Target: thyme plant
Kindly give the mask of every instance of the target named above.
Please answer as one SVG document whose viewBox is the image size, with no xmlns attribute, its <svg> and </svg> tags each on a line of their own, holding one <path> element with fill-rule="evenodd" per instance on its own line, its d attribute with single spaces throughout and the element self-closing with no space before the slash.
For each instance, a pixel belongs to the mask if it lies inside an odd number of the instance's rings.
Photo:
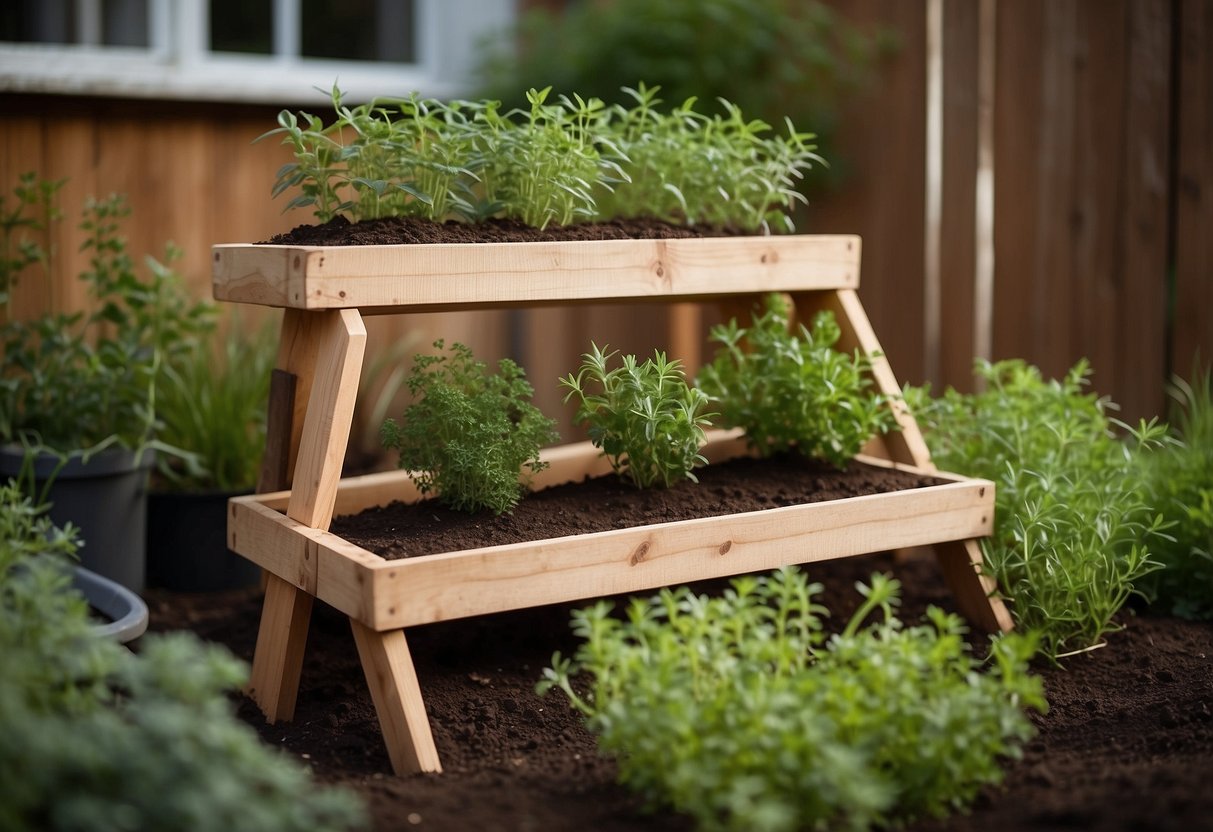
<svg viewBox="0 0 1213 832">
<path fill-rule="evenodd" d="M 720 344 L 712 362 L 702 368 L 695 382 L 719 406 L 724 426 L 744 428 L 747 442 L 763 456 L 794 450 L 844 467 L 872 435 L 892 429 L 896 425 L 886 397 L 872 390 L 869 359 L 859 352 L 849 356 L 833 348 L 842 334 L 831 312 L 816 314 L 810 329 L 802 323 L 791 329 L 788 303 L 780 294 L 767 295 L 763 312 L 754 317 L 749 329 L 739 328 L 735 319 L 712 328 L 710 338 Z"/>
<path fill-rule="evenodd" d="M 899 599 L 899 582 L 878 574 L 857 587 L 865 600 L 839 634 L 828 636 L 822 622 L 827 611 L 815 601 L 822 588 L 793 567 L 765 576 L 736 578 L 720 598 L 696 595 L 686 587 L 631 601 L 622 618 L 611 615 L 607 601 L 573 613 L 573 630 L 584 640 L 572 661 L 556 654 L 537 688 L 541 694 L 558 687 L 598 735 L 600 748 L 617 759 L 622 781 L 650 801 L 693 816 L 699 829 L 790 830 L 821 828 L 869 829 L 921 816 L 942 816 L 969 803 L 983 785 L 1001 780 L 1000 760 L 1018 756 L 1021 744 L 1034 733 L 1024 708 L 1046 709 L 1041 682 L 1026 672 L 1033 641 L 1015 635 L 993 640 L 987 670 L 969 652 L 960 618 L 931 607 L 923 624 L 905 626 L 893 615 Z"/>
<path fill-rule="evenodd" d="M 592 344 L 590 353 L 585 353 L 579 371 L 560 380 L 561 386 L 568 389 L 565 402 L 576 399 L 578 404 L 575 422 L 588 423 L 590 440 L 601 448 L 617 474 L 625 473 L 637 487 L 669 486 L 684 479 L 697 481 L 692 468 L 707 462 L 699 451 L 705 441 L 704 426 L 709 423 L 709 414 L 704 413 L 708 400 L 706 394 L 687 385 L 680 361 L 667 359 L 664 353 L 655 350 L 654 357 L 640 364 L 634 355 L 626 355 L 619 366 L 608 371 L 607 366 L 618 351 L 608 353 Z"/>
<path fill-rule="evenodd" d="M 487 509 L 499 514 L 513 509 L 525 489 L 528 476 L 547 467 L 538 457 L 540 448 L 557 440 L 553 421 L 544 416 L 531 402 L 533 390 L 520 366 L 508 359 L 501 359 L 494 374 L 464 344 L 454 343 L 447 354 L 416 355 L 406 385 L 414 398 L 400 423 L 390 418 L 382 425 L 381 436 L 385 448 L 400 452 L 399 467 L 406 469 L 422 494 L 436 492 L 440 501 L 454 509 L 469 512 Z M 441 339 L 434 342 L 435 349 L 441 351 L 445 345 Z"/>
<path fill-rule="evenodd" d="M 1060 380 L 1045 381 L 1037 368 L 1017 359 L 995 363 L 978 361 L 975 373 L 986 383 L 984 392 L 965 395 L 949 389 L 942 397 L 930 400 L 925 389 L 906 389 L 907 400 L 918 419 L 935 462 L 943 468 L 996 481 L 995 534 L 983 541 L 985 564 L 1005 594 L 1018 627 L 1039 632 L 1042 652 L 1053 658 L 1095 646 L 1114 625 L 1113 618 L 1143 577 L 1160 566 L 1151 554 L 1164 537 L 1165 520 L 1157 512 L 1140 477 L 1139 460 L 1162 441 L 1166 429 L 1154 422 L 1142 423 L 1122 440 L 1115 435 L 1108 403 L 1085 390 L 1090 372 L 1086 361 L 1079 362 Z"/>
</svg>

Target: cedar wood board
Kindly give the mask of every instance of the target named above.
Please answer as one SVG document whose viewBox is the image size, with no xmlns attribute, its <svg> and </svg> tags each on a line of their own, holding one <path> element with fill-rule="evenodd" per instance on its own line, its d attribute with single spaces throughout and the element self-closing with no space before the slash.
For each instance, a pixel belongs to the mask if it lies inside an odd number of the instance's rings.
<svg viewBox="0 0 1213 832">
<path fill-rule="evenodd" d="M 994 484 L 861 456 L 859 461 L 948 479 L 946 484 L 846 499 L 388 561 L 327 531 L 310 528 L 283 515 L 289 491 L 235 498 L 229 504 L 228 544 L 235 551 L 377 631 L 483 614 L 650 589 L 694 581 L 860 554 L 990 535 L 994 513 Z M 338 489 L 336 514 L 352 513 L 396 499 L 410 500 L 418 496 L 405 471 L 344 479 Z M 610 470 L 598 450 L 588 443 L 576 443 L 545 452 L 553 466 L 536 476 L 533 487 L 542 488 Z M 710 460 L 737 456 L 742 443 L 735 433 L 718 438 L 704 449 Z"/>
</svg>

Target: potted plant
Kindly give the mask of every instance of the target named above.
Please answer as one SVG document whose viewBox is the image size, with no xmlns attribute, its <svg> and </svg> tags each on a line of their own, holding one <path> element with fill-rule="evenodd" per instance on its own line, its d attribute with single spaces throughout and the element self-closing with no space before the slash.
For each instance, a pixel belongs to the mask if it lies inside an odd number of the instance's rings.
<svg viewBox="0 0 1213 832">
<path fill-rule="evenodd" d="M 231 321 L 219 355 L 204 347 L 162 367 L 157 403 L 161 441 L 189 455 L 159 455 L 148 498 L 147 535 L 147 584 L 177 591 L 215 591 L 256 585 L 261 569 L 228 550 L 224 531 L 227 502 L 233 496 L 251 493 L 256 485 L 265 443 L 266 404 L 276 348 L 272 330 L 265 326 L 248 333 L 237 316 Z"/>
<path fill-rule="evenodd" d="M 49 312 L 29 321 L 6 318 L 0 330 L 3 351 L 0 368 L 0 475 L 20 477 L 51 503 L 50 516 L 55 524 L 73 523 L 87 542 L 80 555 L 83 565 L 136 591 L 143 587 L 147 475 L 158 447 L 156 400 L 160 369 L 180 355 L 192 353 L 209 322 L 207 309 L 186 299 L 176 273 L 167 265 L 177 254 L 170 244 L 165 262 L 147 258 L 145 275 L 139 275 L 117 230 L 129 211 L 123 197 L 114 195 L 102 200 L 88 199 L 80 223 L 90 263 L 78 278 L 88 286 L 93 305 L 89 312 Z M 49 266 L 51 254 L 28 235 L 58 218 L 53 206 L 56 187 L 26 174 L 16 192 L 16 206 L 2 209 L 4 257 L 0 264 L 0 286 L 5 292 L 34 265 Z"/>
</svg>

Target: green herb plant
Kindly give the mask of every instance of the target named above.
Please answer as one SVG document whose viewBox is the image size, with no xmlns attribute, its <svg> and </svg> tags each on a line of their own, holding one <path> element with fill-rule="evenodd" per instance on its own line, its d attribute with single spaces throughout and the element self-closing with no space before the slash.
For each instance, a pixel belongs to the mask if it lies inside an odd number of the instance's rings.
<svg viewBox="0 0 1213 832">
<path fill-rule="evenodd" d="M 767 295 L 763 312 L 755 316 L 749 329 L 740 328 L 735 319 L 711 329 L 710 339 L 720 344 L 712 362 L 702 368 L 695 382 L 719 408 L 724 426 L 744 428 L 748 444 L 764 456 L 795 450 L 806 456 L 824 459 L 843 468 L 872 435 L 894 429 L 895 423 L 887 398 L 873 389 L 870 360 L 858 350 L 850 356 L 833 348 L 842 334 L 831 312 L 817 313 L 810 329 L 802 323 L 791 329 L 788 302 L 778 294 Z"/>
<path fill-rule="evenodd" d="M 996 578 L 1019 628 L 1039 632 L 1042 653 L 1053 658 L 1097 646 L 1105 633 L 1115 628 L 1112 619 L 1143 578 L 1160 565 L 1151 555 L 1164 537 L 1165 519 L 1157 513 L 1141 480 L 1138 461 L 1161 443 L 1166 429 L 1155 422 L 1142 423 L 1122 439 L 1113 434 L 1117 424 L 1107 414 L 1110 404 L 1085 391 L 1090 372 L 1086 361 L 1077 363 L 1062 380 L 1045 381 L 1038 369 L 1018 359 L 994 363 L 978 361 L 975 374 L 986 383 L 983 393 L 962 394 L 950 389 L 939 399 L 930 399 L 924 389 L 906 389 L 906 398 L 922 427 L 934 461 L 942 468 L 994 480 L 997 485 L 994 535 L 982 541 L 986 569 Z"/>
<path fill-rule="evenodd" d="M 585 353 L 579 371 L 560 380 L 561 387 L 569 389 L 564 401 L 577 400 L 575 422 L 588 424 L 589 439 L 608 457 L 616 474 L 626 474 L 637 487 L 670 486 L 684 479 L 697 481 L 692 469 L 707 462 L 699 451 L 705 441 L 704 426 L 709 423 L 706 394 L 687 385 L 680 361 L 667 359 L 664 353 L 655 350 L 654 357 L 640 364 L 634 355 L 623 356 L 621 364 L 613 369 L 606 369 L 617 352 L 606 352 L 592 343 L 590 353 Z"/>
<path fill-rule="evenodd" d="M 8 313 L 11 302 L 11 292 L 21 274 L 34 265 L 48 266 L 48 250 L 32 237 L 47 230 L 61 216 L 54 196 L 65 181 L 40 181 L 32 171 L 19 175 L 19 184 L 14 188 L 12 205 L 7 204 L 6 196 L 0 193 L 0 242 L 2 246 L 0 253 L 0 306 Z"/>
<path fill-rule="evenodd" d="M 380 435 L 386 449 L 399 451 L 399 466 L 406 469 L 423 495 L 435 491 L 439 500 L 453 509 L 471 512 L 488 509 L 498 514 L 512 510 L 525 490 L 530 475 L 547 467 L 538 457 L 540 448 L 557 440 L 554 424 L 531 403 L 533 391 L 522 370 L 513 360 L 501 359 L 494 374 L 464 344 L 454 343 L 446 355 L 442 339 L 433 342 L 438 354 L 416 356 L 406 384 L 414 399 L 398 424 L 393 418 L 384 422 Z"/>
<path fill-rule="evenodd" d="M 1206 369 L 1203 374 L 1197 373 L 1191 382 L 1175 378 L 1170 391 L 1175 405 L 1171 423 L 1174 430 L 1173 440 L 1152 453 L 1140 456 L 1144 480 L 1152 493 L 1154 506 L 1171 523 L 1165 536 L 1158 536 L 1150 545 L 1151 556 L 1164 567 L 1146 576 L 1138 586 L 1153 605 L 1172 614 L 1187 618 L 1213 619 L 1213 371 Z"/>
<path fill-rule="evenodd" d="M 225 650 L 184 633 L 142 636 L 138 654 L 93 632 L 85 599 L 72 589 L 68 566 L 78 543 L 74 529 L 53 527 L 45 515 L 11 482 L 0 487 L 0 652 L 5 658 L 0 680 L 0 829 L 16 832 L 155 832 L 188 829 L 200 832 L 249 832 L 268 829 L 325 832 L 363 827 L 365 814 L 352 794 L 315 784 L 305 769 L 260 742 L 255 732 L 237 719 L 229 695 L 246 681 L 246 667 Z"/>
<path fill-rule="evenodd" d="M 163 366 L 158 388 L 157 412 L 161 423 L 159 441 L 188 452 L 188 456 L 159 455 L 156 467 L 170 491 L 250 491 L 256 484 L 265 443 L 267 403 L 271 373 L 276 358 L 277 346 L 274 330 L 267 325 L 250 333 L 244 330 L 239 318 L 233 318 L 218 355 L 204 347 Z"/>
<path fill-rule="evenodd" d="M 90 313 L 48 314 L 29 321 L 7 320 L 0 329 L 3 356 L 0 360 L 0 442 L 16 442 L 65 457 L 76 450 L 88 454 L 112 445 L 139 451 L 154 444 L 157 431 L 157 385 L 162 369 L 196 350 L 200 336 L 212 326 L 213 307 L 189 300 L 178 276 L 167 264 L 180 255 L 170 244 L 165 262 L 147 257 L 145 277 L 138 274 L 118 228 L 130 212 L 123 197 L 114 195 L 103 200 L 87 200 L 80 226 L 86 233 L 83 249 L 89 253 L 88 267 L 78 276 L 88 287 L 95 306 Z M 49 254 L 27 236 L 15 243 L 22 256 L 3 260 L 0 285 L 12 285 L 25 267 L 50 263 Z M 10 251 L 18 231 L 38 227 L 15 221 L 3 227 L 5 251 Z M 26 190 L 46 194 L 48 187 L 23 183 Z M 23 206 L 42 205 L 27 199 Z"/>
<path fill-rule="evenodd" d="M 1001 780 L 1000 759 L 1014 757 L 1033 730 L 1023 708 L 1046 709 L 1040 681 L 1026 673 L 1033 641 L 1015 635 L 993 641 L 986 673 L 969 653 L 960 618 L 932 607 L 924 624 L 905 627 L 893 614 L 899 600 L 899 582 L 878 574 L 857 587 L 865 600 L 840 633 L 828 636 L 822 618 L 829 613 L 814 600 L 822 589 L 793 567 L 765 576 L 736 578 L 720 598 L 697 595 L 685 587 L 630 602 L 621 621 L 607 601 L 573 613 L 573 629 L 584 640 L 572 661 L 556 654 L 538 687 L 540 694 L 559 687 L 598 735 L 600 748 L 617 759 L 622 781 L 652 803 L 692 815 L 700 829 L 868 829 L 922 816 L 942 816 L 970 802 L 983 785 Z M 584 684 L 573 680 L 578 673 L 589 674 Z"/>
<path fill-rule="evenodd" d="M 321 223 L 342 215 L 354 221 L 390 216 L 415 216 L 433 220 L 456 219 L 475 222 L 494 217 L 512 218 L 537 228 L 593 220 L 647 216 L 688 223 L 711 223 L 748 231 L 791 230 L 790 210 L 803 199 L 795 188 L 805 171 L 820 161 L 809 133 L 797 132 L 788 120 L 787 135 L 773 136 L 765 121 L 745 118 L 738 106 L 722 100 L 722 114 L 707 116 L 696 112 L 693 98 L 666 114 L 658 111 L 657 87 L 628 90 L 636 105 L 606 107 L 601 99 L 575 94 L 551 96 L 551 87 L 527 91 L 525 107 L 505 109 L 495 100 L 439 102 L 414 95 L 403 99 L 382 98 L 348 107 L 336 85 L 330 93 L 335 115 L 331 124 L 309 113 L 280 112 L 277 128 L 262 136 L 280 135 L 296 159 L 279 169 L 273 189 L 274 196 L 298 189 L 286 208 L 311 207 Z"/>
</svg>

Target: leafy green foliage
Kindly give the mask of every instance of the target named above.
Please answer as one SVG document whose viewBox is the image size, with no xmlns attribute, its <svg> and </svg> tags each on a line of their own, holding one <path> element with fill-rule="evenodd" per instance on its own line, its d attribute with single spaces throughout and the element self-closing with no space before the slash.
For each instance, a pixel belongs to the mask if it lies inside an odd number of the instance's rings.
<svg viewBox="0 0 1213 832">
<path fill-rule="evenodd" d="M 142 637 L 139 655 L 91 632 L 86 601 L 71 589 L 67 560 L 77 546 L 71 529 L 57 530 L 11 483 L 0 488 L 0 652 L 5 658 L 0 680 L 0 828 L 21 832 L 200 830 L 204 832 L 251 832 L 255 830 L 339 830 L 362 825 L 363 811 L 349 794 L 315 786 L 304 769 L 260 743 L 255 733 L 236 719 L 226 693 L 246 681 L 245 667 L 219 646 L 208 646 L 187 634 Z"/>
<path fill-rule="evenodd" d="M 765 299 L 765 311 L 755 317 L 749 329 L 739 328 L 735 319 L 712 328 L 710 339 L 721 344 L 712 362 L 701 369 L 696 382 L 720 408 L 724 425 L 744 428 L 748 443 L 764 456 L 795 449 L 807 456 L 821 458 L 843 468 L 873 434 L 886 432 L 896 425 L 886 397 L 872 390 L 869 359 L 858 351 L 849 356 L 834 349 L 841 332 L 831 312 L 817 313 L 810 329 L 801 322 L 794 331 L 790 328 L 788 303 L 774 293 Z"/>
<path fill-rule="evenodd" d="M 31 236 L 46 231 L 60 216 L 54 196 L 65 181 L 40 181 L 32 171 L 19 175 L 19 183 L 13 191 L 14 204 L 9 208 L 5 195 L 0 195 L 0 304 L 7 312 L 10 304 L 12 288 L 26 269 L 36 264 L 47 265 L 49 253 Z"/>
<path fill-rule="evenodd" d="M 452 345 L 448 354 L 416 355 L 406 386 L 415 399 L 406 410 L 401 424 L 388 418 L 380 432 L 384 447 L 400 451 L 400 467 L 405 468 L 422 493 L 436 492 L 440 501 L 459 511 L 489 509 L 499 514 L 513 509 L 525 488 L 525 478 L 547 466 L 538 459 L 540 448 L 557 440 L 554 424 L 531 403 L 534 388 L 526 381 L 524 371 L 509 358 L 499 361 L 496 373 L 489 373 L 485 364 L 475 359 L 470 348 L 458 343 Z M 441 352 L 445 343 L 438 339 L 433 346 Z"/>
<path fill-rule="evenodd" d="M 589 423 L 589 438 L 609 459 L 616 473 L 626 473 L 637 487 L 668 486 L 684 479 L 697 481 L 692 468 L 707 461 L 698 453 L 705 440 L 704 427 L 710 421 L 704 411 L 708 401 L 706 394 L 687 385 L 680 360 L 668 361 L 664 353 L 656 351 L 653 358 L 639 365 L 634 355 L 623 356 L 621 365 L 609 371 L 606 367 L 616 352 L 606 353 L 592 343 L 592 352 L 584 354 L 579 372 L 560 379 L 561 385 L 569 390 L 564 401 L 576 398 L 579 404 L 574 421 Z"/>
<path fill-rule="evenodd" d="M 618 104 L 614 107 L 613 142 L 626 160 L 623 169 L 629 180 L 599 198 L 603 213 L 610 216 L 651 216 L 674 223 L 703 222 L 755 231 L 794 231 L 790 215 L 795 205 L 806 201 L 797 188 L 806 171 L 823 160 L 814 153 L 813 134 L 796 132 L 790 120 L 785 120 L 788 135 L 769 137 L 771 127 L 765 121 L 746 119 L 737 106 L 723 99 L 723 113 L 710 117 L 694 111 L 696 100 L 692 97 L 666 115 L 657 110 L 659 88 L 641 85 L 623 90 L 636 101 L 630 109 Z"/>
<path fill-rule="evenodd" d="M 217 357 L 210 349 L 200 348 L 163 367 L 158 389 L 157 410 L 162 426 L 158 434 L 162 442 L 187 453 L 179 456 L 159 455 L 157 462 L 159 472 L 172 490 L 211 490 L 228 491 L 251 490 L 256 484 L 266 437 L 266 411 L 271 371 L 275 363 L 277 342 L 273 328 L 266 326 L 251 334 L 245 331 L 236 317 L 222 344 L 222 351 Z"/>
<path fill-rule="evenodd" d="M 1154 506 L 1171 524 L 1166 534 L 1151 542 L 1150 553 L 1164 568 L 1147 575 L 1139 587 L 1152 603 L 1173 614 L 1190 618 L 1213 619 L 1213 371 L 1207 370 L 1190 382 L 1176 378 L 1171 391 L 1176 404 L 1172 421 L 1176 433 L 1174 440 L 1153 453 L 1141 456 L 1143 475 L 1154 497 Z"/>
<path fill-rule="evenodd" d="M 745 118 L 738 107 L 724 100 L 723 113 L 711 117 L 697 113 L 693 97 L 666 115 L 658 111 L 657 87 L 627 91 L 636 100 L 633 109 L 574 94 L 551 97 L 551 87 L 527 91 L 525 107 L 503 110 L 498 100 L 442 102 L 430 99 L 377 99 L 354 108 L 345 105 L 336 86 L 331 95 L 336 117 L 327 127 L 319 116 L 282 111 L 275 131 L 294 150 L 295 160 L 279 170 L 273 190 L 275 196 L 299 188 L 286 207 L 311 207 L 322 223 L 342 214 L 356 221 L 394 215 L 475 221 L 497 216 L 516 219 L 538 228 L 619 217 L 653 216 L 678 222 L 707 222 L 748 230 L 791 230 L 790 210 L 803 199 L 795 188 L 805 171 L 819 161 L 811 134 L 797 132 L 788 120 L 786 136 L 771 136 L 767 123 Z"/>
<path fill-rule="evenodd" d="M 96 307 L 90 314 L 48 314 L 30 321 L 6 321 L 0 329 L 3 357 L 0 361 L 0 441 L 21 442 L 61 454 L 118 444 L 134 450 L 146 446 L 157 434 L 156 397 L 160 370 L 196 350 L 200 335 L 212 325 L 213 306 L 190 301 L 173 269 L 149 256 L 146 261 L 147 277 L 139 277 L 117 229 L 130 210 L 121 196 L 113 195 L 103 200 L 87 200 L 80 226 L 87 234 L 83 248 L 89 252 L 89 267 L 78 277 L 88 285 Z M 19 242 L 26 265 L 48 262 L 48 254 L 31 239 Z M 23 227 L 20 223 L 4 228 L 6 250 L 12 242 L 8 235 Z M 14 273 L 0 279 L 1 285 L 10 285 L 18 276 Z M 166 261 L 171 262 L 179 253 L 170 245 Z M 5 260 L 6 268 L 18 260 Z"/>
<path fill-rule="evenodd" d="M 1143 423 L 1124 440 L 1114 437 L 1106 402 L 1084 391 L 1090 369 L 1081 361 L 1062 380 L 1044 381 L 1038 369 L 1018 360 L 991 363 L 979 361 L 975 370 L 987 389 L 972 395 L 949 390 L 940 398 L 931 401 L 924 390 L 907 389 L 906 397 L 922 428 L 936 464 L 943 468 L 996 481 L 995 535 L 983 541 L 986 567 L 997 580 L 1019 627 L 1040 632 L 1042 651 L 1052 657 L 1093 646 L 1112 626 L 1112 619 L 1143 576 L 1159 566 L 1150 556 L 1161 539 L 1164 520 L 1154 513 L 1148 492 L 1142 488 L 1135 460 L 1159 443 L 1165 430 L 1154 423 Z"/>
<path fill-rule="evenodd" d="M 970 802 L 982 785 L 1000 781 L 999 758 L 1016 756 L 1033 729 L 1021 708 L 1046 708 L 1040 682 L 1026 673 L 1033 642 L 1014 635 L 993 641 L 988 673 L 969 655 L 960 618 L 932 607 L 924 624 L 906 627 L 893 615 L 899 599 L 899 582 L 880 575 L 857 587 L 866 599 L 840 634 L 827 637 L 821 621 L 826 611 L 813 600 L 822 589 L 792 567 L 765 577 L 736 578 L 722 597 L 709 599 L 682 588 L 631 601 L 624 620 L 611 616 L 608 601 L 573 614 L 573 628 L 584 640 L 572 662 L 557 655 L 538 687 L 541 694 L 557 686 L 587 718 L 603 750 L 617 757 L 622 781 L 652 801 L 692 815 L 703 829 L 748 829 L 864 828 L 919 816 L 941 816 Z M 572 679 L 579 671 L 589 672 L 588 693 L 581 696 Z"/>
</svg>

